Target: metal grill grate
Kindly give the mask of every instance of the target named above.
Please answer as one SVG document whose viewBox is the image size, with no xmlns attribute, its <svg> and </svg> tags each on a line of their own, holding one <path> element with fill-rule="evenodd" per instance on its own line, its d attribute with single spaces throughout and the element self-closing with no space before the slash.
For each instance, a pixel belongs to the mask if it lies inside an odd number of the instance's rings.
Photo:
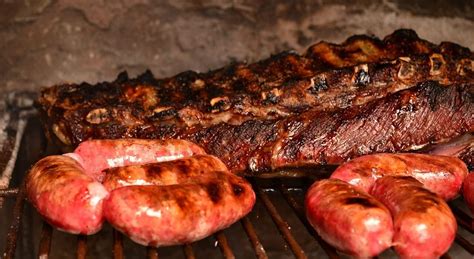
<svg viewBox="0 0 474 259">
<path fill-rule="evenodd" d="M 105 229 L 93 236 L 75 236 L 59 232 L 47 224 L 42 222 L 37 214 L 25 200 L 24 188 L 22 186 L 22 180 L 31 163 L 43 156 L 57 151 L 47 145 L 40 128 L 39 120 L 33 110 L 23 107 L 9 107 L 8 138 L 4 140 L 0 160 L 3 172 L 2 177 L 8 178 L 8 183 L 0 188 L 0 219 L 4 229 L 0 228 L 0 248 L 3 253 L 3 258 L 39 258 L 58 257 L 58 251 L 72 258 L 103 257 L 123 258 L 127 255 L 140 255 L 148 258 L 171 257 L 197 258 L 220 255 L 225 258 L 240 258 L 249 256 L 259 258 L 343 258 L 348 256 L 339 253 L 321 239 L 307 221 L 304 212 L 304 195 L 312 180 L 306 179 L 250 179 L 258 197 L 255 209 L 247 216 L 227 230 L 221 231 L 202 241 L 177 247 L 163 248 L 142 247 L 133 243 L 126 237 L 106 224 Z M 455 242 L 444 258 L 472 258 L 474 251 L 474 229 L 472 225 L 473 219 L 460 198 L 450 204 L 459 224 L 459 229 Z M 395 253 L 390 250 L 383 253 L 379 258 L 396 258 Z M 22 95 L 14 98 L 28 98 Z M 75 247 L 75 252 L 68 248 Z M 23 103 L 17 99 L 16 103 Z"/>
</svg>

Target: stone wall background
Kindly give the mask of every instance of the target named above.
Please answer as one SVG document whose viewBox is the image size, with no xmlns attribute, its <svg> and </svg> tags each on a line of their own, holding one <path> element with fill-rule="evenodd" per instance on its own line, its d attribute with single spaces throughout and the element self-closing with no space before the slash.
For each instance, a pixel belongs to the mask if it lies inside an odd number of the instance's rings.
<svg viewBox="0 0 474 259">
<path fill-rule="evenodd" d="M 34 90 L 44 86 L 66 82 L 94 82 L 114 79 L 118 72 L 126 70 L 133 76 L 149 68 L 158 77 L 170 76 L 185 70 L 205 71 L 219 67 L 235 60 L 252 62 L 286 49 L 302 51 L 311 44 L 321 40 L 340 42 L 352 35 L 367 33 L 382 37 L 401 27 L 415 29 L 420 36 L 433 42 L 452 41 L 474 49 L 474 1 L 448 0 L 424 0 L 420 1 L 398 0 L 371 1 L 367 0 L 341 1 L 285 1 L 219 0 L 203 1 L 165 0 L 161 1 L 145 0 L 89 1 L 81 0 L 1 0 L 0 5 L 0 92 L 23 89 Z"/>
</svg>

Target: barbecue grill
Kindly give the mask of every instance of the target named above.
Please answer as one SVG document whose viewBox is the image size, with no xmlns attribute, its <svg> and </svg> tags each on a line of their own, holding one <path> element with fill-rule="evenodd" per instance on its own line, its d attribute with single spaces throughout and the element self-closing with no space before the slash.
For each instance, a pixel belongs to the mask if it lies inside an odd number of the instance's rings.
<svg viewBox="0 0 474 259">
<path fill-rule="evenodd" d="M 13 92 L 0 101 L 0 126 L 3 132 L 0 136 L 0 234 L 0 258 L 113 258 L 136 257 L 159 258 L 288 258 L 344 258 L 348 256 L 338 252 L 320 238 L 308 223 L 304 214 L 304 194 L 313 180 L 308 178 L 294 178 L 250 179 L 257 195 L 257 202 L 252 212 L 234 225 L 203 240 L 181 246 L 158 248 L 144 247 L 134 243 L 107 224 L 97 235 L 87 236 L 67 234 L 56 230 L 42 220 L 35 210 L 26 200 L 22 181 L 32 163 L 46 155 L 59 153 L 58 149 L 48 143 L 43 134 L 38 116 L 33 106 L 35 94 L 31 92 Z M 472 258 L 474 254 L 474 229 L 471 223 L 473 218 L 461 198 L 449 203 L 458 221 L 459 229 L 454 243 L 444 258 Z M 388 250 L 378 257 L 382 258 L 396 258 L 394 251 Z"/>
</svg>

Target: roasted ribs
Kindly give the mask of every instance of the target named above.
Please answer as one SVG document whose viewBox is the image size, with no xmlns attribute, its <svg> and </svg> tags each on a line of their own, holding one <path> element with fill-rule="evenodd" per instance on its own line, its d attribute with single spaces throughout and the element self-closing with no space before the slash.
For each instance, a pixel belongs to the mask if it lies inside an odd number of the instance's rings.
<svg viewBox="0 0 474 259">
<path fill-rule="evenodd" d="M 427 144 L 439 142 L 473 131 L 473 113 L 474 55 L 470 50 L 455 44 L 446 42 L 436 45 L 420 39 L 412 30 L 399 30 L 381 40 L 366 36 L 353 36 L 340 45 L 322 42 L 312 46 L 302 55 L 292 52 L 285 52 L 253 64 L 237 63 L 208 73 L 185 72 L 170 78 L 155 79 L 149 71 L 135 79 L 129 79 L 126 73 L 122 73 L 114 82 L 57 85 L 43 90 L 38 103 L 48 135 L 66 145 L 73 146 L 86 139 L 135 137 L 146 138 L 186 138 L 201 144 L 209 153 L 219 156 L 235 171 L 262 172 L 288 166 L 323 164 L 336 164 L 353 157 L 374 152 L 394 152 L 416 150 Z"/>
</svg>

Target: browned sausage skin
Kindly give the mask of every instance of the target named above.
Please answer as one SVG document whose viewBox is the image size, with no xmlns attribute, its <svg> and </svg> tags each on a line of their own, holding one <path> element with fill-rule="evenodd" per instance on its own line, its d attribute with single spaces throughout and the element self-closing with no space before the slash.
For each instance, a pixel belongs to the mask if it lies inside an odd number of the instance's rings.
<svg viewBox="0 0 474 259">
<path fill-rule="evenodd" d="M 113 190 L 104 205 L 104 215 L 108 222 L 117 229 L 124 233 L 137 243 L 156 247 L 187 243 L 199 240 L 217 231 L 229 226 L 245 215 L 250 212 L 255 202 L 255 195 L 249 183 L 242 178 L 226 172 L 214 172 L 215 176 L 205 178 L 201 182 L 160 186 L 155 185 L 141 186 L 126 186 Z"/>
<path fill-rule="evenodd" d="M 66 232 L 77 234 L 93 234 L 100 230 L 103 222 L 103 217 L 102 213 L 103 201 L 109 194 L 102 185 L 91 177 L 85 174 L 82 166 L 73 159 L 66 156 L 57 155 L 45 157 L 36 163 L 31 169 L 26 179 L 26 190 L 28 199 L 48 223 Z"/>
<path fill-rule="evenodd" d="M 466 165 L 459 159 L 454 157 L 419 154 L 375 154 L 360 157 L 352 160 L 338 167 L 331 176 L 331 178 L 342 180 L 359 187 L 368 192 L 378 178 L 386 175 L 397 176 L 411 176 L 422 182 L 425 187 L 431 191 L 439 195 L 446 200 L 452 199 L 459 193 L 462 183 L 468 172 Z"/>
<path fill-rule="evenodd" d="M 105 187 L 109 191 L 123 186 L 134 185 L 166 185 L 187 183 L 201 181 L 203 178 L 216 175 L 216 171 L 227 172 L 227 167 L 216 157 L 209 155 L 195 155 L 195 156 L 169 161 L 157 163 L 152 163 L 141 165 L 134 165 L 121 167 L 109 168 L 104 170 L 105 176 L 103 183 Z"/>
<path fill-rule="evenodd" d="M 326 179 L 314 183 L 307 192 L 305 203 L 307 217 L 310 223 L 322 238 L 330 244 L 334 246 L 339 250 L 356 257 L 368 257 L 375 256 L 391 246 L 393 234 L 393 228 L 391 215 L 387 208 L 373 197 L 357 188 L 345 182 L 335 179 Z"/>
<path fill-rule="evenodd" d="M 103 170 L 112 167 L 117 167 L 138 164 L 167 161 L 173 160 L 198 154 L 205 154 L 204 150 L 197 145 L 189 141 L 173 139 L 165 140 L 124 139 L 118 139 L 114 140 L 90 140 L 82 142 L 73 153 L 66 154 L 77 160 L 84 168 L 86 173 L 102 182 L 104 175 Z"/>
<path fill-rule="evenodd" d="M 430 191 L 424 188 L 422 183 L 412 177 L 406 176 L 386 176 L 377 180 L 374 185 L 371 194 L 387 206 L 393 215 L 395 232 L 393 241 L 395 250 L 399 254 L 401 258 L 438 258 L 448 250 L 454 240 L 457 227 L 455 218 L 446 202 L 441 197 Z"/>
</svg>

